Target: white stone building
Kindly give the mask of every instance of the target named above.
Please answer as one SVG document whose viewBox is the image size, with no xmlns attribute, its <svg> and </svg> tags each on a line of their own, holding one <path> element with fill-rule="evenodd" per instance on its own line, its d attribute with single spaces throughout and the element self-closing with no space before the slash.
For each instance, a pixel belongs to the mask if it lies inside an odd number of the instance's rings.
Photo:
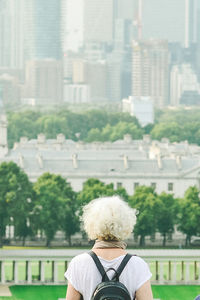
<svg viewBox="0 0 200 300">
<path fill-rule="evenodd" d="M 166 138 L 161 142 L 151 141 L 149 136 L 144 136 L 143 140 L 132 140 L 129 135 L 125 136 L 123 140 L 119 140 L 113 143 L 108 142 L 104 143 L 96 143 L 86 144 L 65 139 L 65 137 L 60 133 L 55 140 L 47 140 L 43 134 L 40 134 L 37 139 L 29 140 L 25 137 L 21 139 L 19 143 L 15 143 L 14 148 L 0 158 L 0 162 L 7 161 L 13 161 L 19 165 L 27 174 L 31 181 L 35 182 L 44 172 L 49 172 L 62 175 L 69 182 L 75 191 L 81 191 L 83 184 L 90 177 L 97 178 L 106 183 L 114 183 L 115 187 L 123 186 L 130 195 L 134 193 L 134 189 L 139 185 L 153 186 L 159 194 L 163 191 L 173 193 L 177 196 L 183 196 L 186 189 L 190 186 L 196 185 L 200 187 L 200 147 L 194 145 L 190 145 L 186 142 L 175 144 L 170 144 Z M 2 134 L 2 122 L 0 131 Z"/>
<path fill-rule="evenodd" d="M 138 97 L 129 96 L 129 98 L 127 99 L 123 99 L 122 102 L 122 108 L 123 112 L 127 112 L 131 115 L 136 117 L 141 125 L 141 126 L 145 126 L 148 124 L 153 124 L 154 122 L 154 107 L 152 99 L 149 97 L 142 97 L 138 98 Z"/>
</svg>

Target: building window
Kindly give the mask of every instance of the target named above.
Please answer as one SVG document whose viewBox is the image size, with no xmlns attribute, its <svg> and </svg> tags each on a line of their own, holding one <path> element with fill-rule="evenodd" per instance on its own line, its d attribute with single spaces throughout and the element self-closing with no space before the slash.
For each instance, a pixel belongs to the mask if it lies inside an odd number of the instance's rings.
<svg viewBox="0 0 200 300">
<path fill-rule="evenodd" d="M 139 182 L 135 182 L 134 185 L 134 190 L 139 186 Z"/>
<path fill-rule="evenodd" d="M 173 183 L 168 183 L 168 191 L 173 191 L 174 188 Z"/>
<path fill-rule="evenodd" d="M 156 189 L 156 183 L 154 182 L 152 182 L 151 185 L 152 188 Z"/>
<path fill-rule="evenodd" d="M 122 183 L 121 182 L 117 182 L 117 189 L 122 187 Z"/>
</svg>

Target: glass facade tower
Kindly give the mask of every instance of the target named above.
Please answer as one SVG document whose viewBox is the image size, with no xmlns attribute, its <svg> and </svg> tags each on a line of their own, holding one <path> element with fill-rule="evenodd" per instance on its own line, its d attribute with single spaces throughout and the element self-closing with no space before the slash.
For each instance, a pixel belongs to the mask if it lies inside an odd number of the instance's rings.
<svg viewBox="0 0 200 300">
<path fill-rule="evenodd" d="M 61 11 L 62 6 L 61 0 L 28 0 L 26 6 L 27 4 L 27 21 L 26 19 L 27 27 L 27 35 L 26 33 L 27 41 L 27 53 L 28 59 L 41 59 L 50 58 L 59 60 L 61 58 L 62 40 L 62 35 L 61 24 L 62 20 Z"/>
</svg>

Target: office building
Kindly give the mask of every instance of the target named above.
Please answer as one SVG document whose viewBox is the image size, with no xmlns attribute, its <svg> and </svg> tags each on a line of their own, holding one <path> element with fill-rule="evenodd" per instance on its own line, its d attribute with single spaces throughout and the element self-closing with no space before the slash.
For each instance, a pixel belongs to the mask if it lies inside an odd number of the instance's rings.
<svg viewBox="0 0 200 300">
<path fill-rule="evenodd" d="M 61 10 L 62 6 L 62 0 L 30 0 L 26 2 L 26 25 L 27 23 L 26 32 L 26 44 L 27 60 L 40 59 L 50 58 L 59 60 L 61 59 L 62 49 L 62 28 L 61 24 L 62 18 Z"/>
<path fill-rule="evenodd" d="M 107 97 L 109 101 L 120 101 L 121 99 L 121 88 L 122 90 L 121 83 L 122 63 L 122 57 L 121 53 L 117 51 L 113 51 L 107 58 Z"/>
<path fill-rule="evenodd" d="M 8 125 L 6 113 L 4 109 L 3 100 L 3 94 L 1 88 L 0 91 L 0 158 L 2 158 L 6 156 L 8 152 L 7 132 L 7 125 Z"/>
<path fill-rule="evenodd" d="M 134 1 L 132 0 L 114 0 L 113 4 L 114 6 L 114 11 L 115 19 L 133 20 L 134 14 Z"/>
<path fill-rule="evenodd" d="M 84 32 L 83 40 L 84 38 L 84 43 L 96 42 L 100 43 L 104 43 L 111 44 L 113 41 L 113 0 L 85 0 L 84 3 L 84 16 L 83 20 Z"/>
<path fill-rule="evenodd" d="M 65 84 L 64 87 L 64 102 L 69 103 L 75 104 L 86 103 L 91 102 L 90 90 L 90 86 L 86 84 Z"/>
<path fill-rule="evenodd" d="M 95 61 L 91 61 L 84 59 L 75 59 L 72 63 L 72 84 L 84 84 L 89 87 L 89 91 L 87 93 L 91 94 L 90 95 L 90 100 L 93 101 L 106 101 L 107 99 L 107 64 L 105 60 Z M 85 92 L 88 88 L 84 88 Z"/>
<path fill-rule="evenodd" d="M 24 42 L 25 36 L 24 38 L 25 18 L 25 0 L 1 0 L 0 3 L 0 67 L 12 68 L 12 69 L 16 68 L 21 69 L 24 67 L 24 57 L 25 53 L 24 50 Z"/>
<path fill-rule="evenodd" d="M 64 12 L 63 17 L 63 47 L 64 51 L 72 51 L 76 52 L 82 47 L 83 43 L 83 10 L 84 0 L 62 0 L 63 2 L 63 8 Z"/>
<path fill-rule="evenodd" d="M 47 59 L 45 60 L 35 60 L 27 62 L 26 67 L 26 76 L 25 93 L 24 98 L 29 99 L 27 98 L 35 99 L 35 103 L 40 105 L 55 104 L 60 104 L 63 99 L 63 71 L 61 62 L 57 60 L 51 59 Z"/>
<path fill-rule="evenodd" d="M 198 80 L 197 76 L 192 67 L 190 64 L 183 64 L 181 65 L 174 65 L 171 71 L 170 82 L 170 102 L 172 106 L 178 106 L 181 104 L 191 105 L 200 104 L 200 84 Z"/>
<path fill-rule="evenodd" d="M 155 107 L 160 108 L 165 107 L 168 103 L 169 64 L 169 54 L 168 45 L 167 41 L 159 40 L 150 40 L 146 41 L 133 41 L 132 66 L 132 96 L 139 97 L 150 97 L 153 101 Z"/>
</svg>

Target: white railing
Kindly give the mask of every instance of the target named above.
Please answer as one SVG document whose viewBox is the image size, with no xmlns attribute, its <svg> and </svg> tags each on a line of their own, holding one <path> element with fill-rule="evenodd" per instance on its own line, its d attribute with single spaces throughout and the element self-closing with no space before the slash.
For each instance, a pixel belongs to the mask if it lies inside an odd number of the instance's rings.
<svg viewBox="0 0 200 300">
<path fill-rule="evenodd" d="M 63 276 L 68 264 L 72 257 L 88 250 L 0 250 L 0 284 L 10 283 L 15 284 L 67 284 Z M 149 265 L 152 274 L 152 284 L 185 284 L 200 285 L 200 250 L 129 250 L 128 252 L 142 257 Z"/>
</svg>

